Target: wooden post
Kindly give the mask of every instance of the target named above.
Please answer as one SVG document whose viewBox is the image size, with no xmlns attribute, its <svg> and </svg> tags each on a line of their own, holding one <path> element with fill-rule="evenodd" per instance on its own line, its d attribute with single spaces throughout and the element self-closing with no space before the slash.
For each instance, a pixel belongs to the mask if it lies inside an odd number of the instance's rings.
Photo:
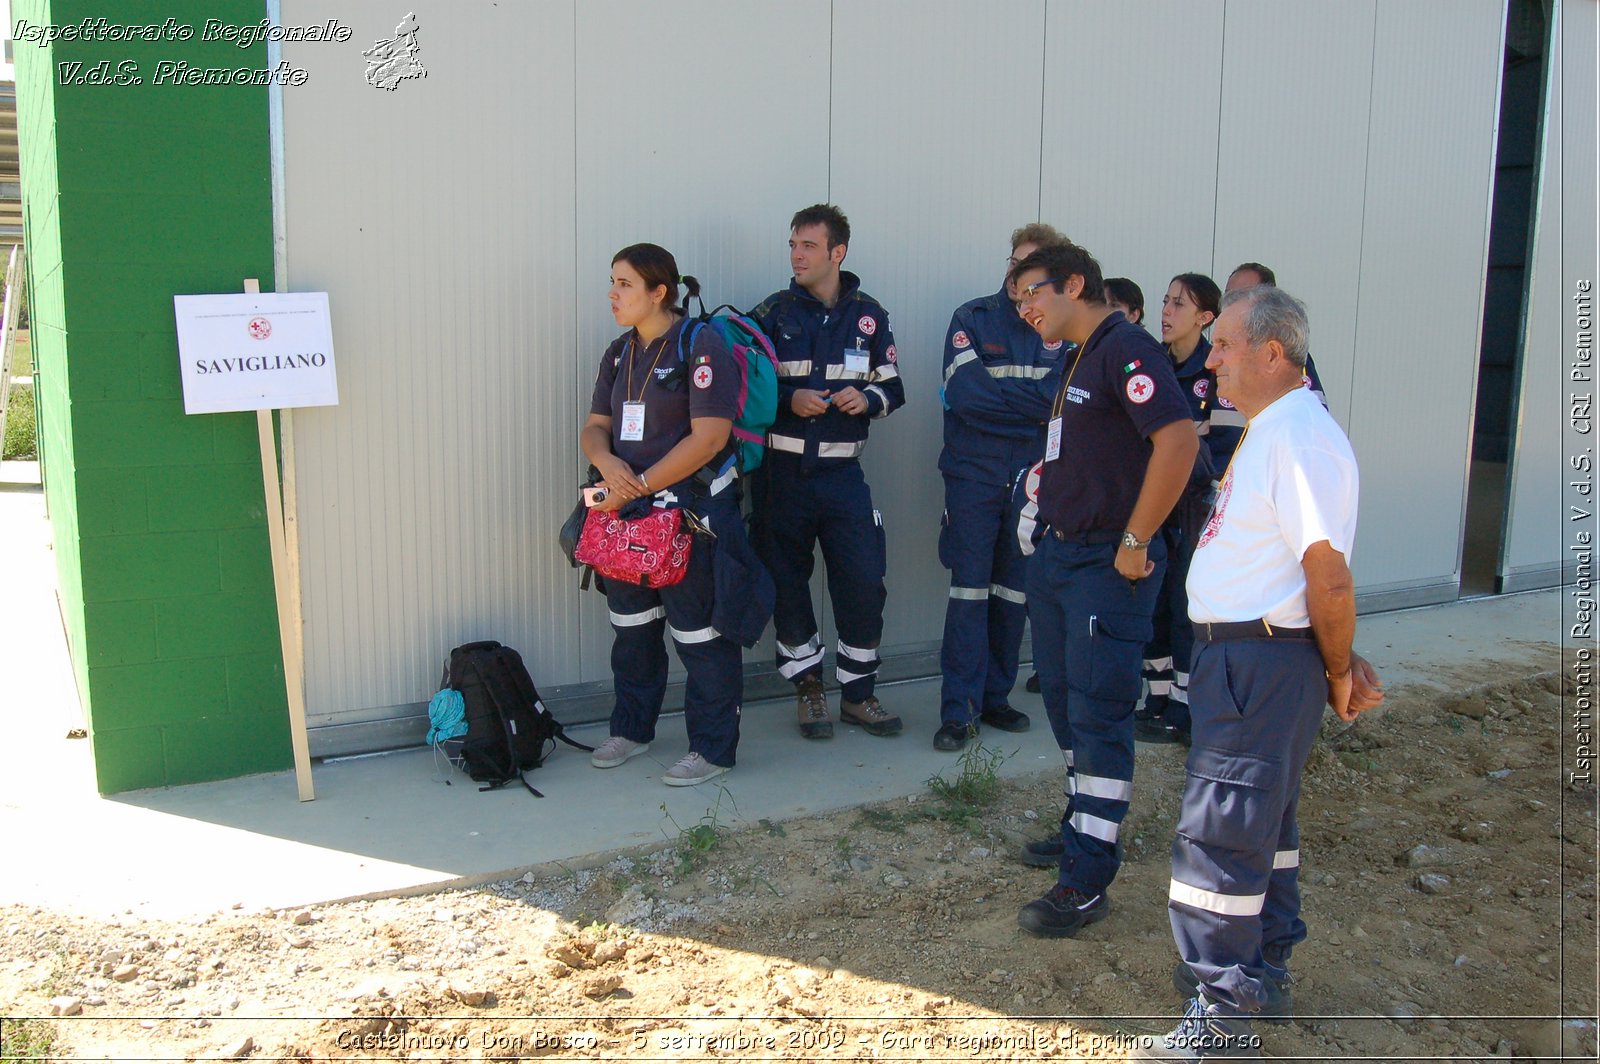
<svg viewBox="0 0 1600 1064">
<path fill-rule="evenodd" d="M 294 594 L 289 571 L 277 451 L 271 409 L 256 410 L 261 455 L 267 523 L 288 705 L 296 779 L 300 801 L 314 801 L 305 713 L 303 671 L 298 651 L 298 633 L 291 628 L 297 612 L 292 608 Z M 244 283 L 245 293 L 259 294 L 258 279 L 247 279 Z"/>
</svg>

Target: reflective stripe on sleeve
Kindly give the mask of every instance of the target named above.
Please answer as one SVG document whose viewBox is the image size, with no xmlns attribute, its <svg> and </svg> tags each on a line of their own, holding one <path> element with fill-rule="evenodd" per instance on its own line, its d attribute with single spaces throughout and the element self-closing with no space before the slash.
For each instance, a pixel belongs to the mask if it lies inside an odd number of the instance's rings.
<svg viewBox="0 0 1600 1064">
<path fill-rule="evenodd" d="M 1050 371 L 1048 367 L 1032 367 L 1012 365 L 997 365 L 987 367 L 988 372 L 993 379 L 1020 379 L 1041 380 L 1045 378 Z"/>
<path fill-rule="evenodd" d="M 977 360 L 977 354 L 971 350 L 967 350 L 955 356 L 943 375 L 946 384 L 958 369 L 968 363 Z"/>
<path fill-rule="evenodd" d="M 1026 605 L 1026 596 L 1024 592 L 1014 590 L 994 583 L 989 589 L 990 594 L 1005 601 L 1021 605 Z"/>
<path fill-rule="evenodd" d="M 987 600 L 991 591 L 986 588 L 976 588 L 953 586 L 949 589 L 949 597 L 956 600 L 977 601 Z"/>
<path fill-rule="evenodd" d="M 1300 856 L 1299 849 L 1285 851 L 1275 851 L 1273 866 L 1274 870 L 1298 868 L 1300 864 Z"/>
</svg>

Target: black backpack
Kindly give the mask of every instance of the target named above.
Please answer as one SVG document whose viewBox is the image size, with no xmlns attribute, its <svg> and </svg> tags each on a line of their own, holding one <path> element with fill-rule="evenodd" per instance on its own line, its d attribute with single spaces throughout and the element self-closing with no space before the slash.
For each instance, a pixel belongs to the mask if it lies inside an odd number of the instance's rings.
<svg viewBox="0 0 1600 1064">
<path fill-rule="evenodd" d="M 462 695 L 468 732 L 460 739 L 447 741 L 447 747 L 456 747 L 451 756 L 474 781 L 486 784 L 480 790 L 492 790 L 519 779 L 536 798 L 544 796 L 527 781 L 525 773 L 540 766 L 553 750 L 557 739 L 582 751 L 592 749 L 565 736 L 563 725 L 545 707 L 518 652 L 495 641 L 479 641 L 451 650 L 440 686 L 456 689 Z"/>
</svg>

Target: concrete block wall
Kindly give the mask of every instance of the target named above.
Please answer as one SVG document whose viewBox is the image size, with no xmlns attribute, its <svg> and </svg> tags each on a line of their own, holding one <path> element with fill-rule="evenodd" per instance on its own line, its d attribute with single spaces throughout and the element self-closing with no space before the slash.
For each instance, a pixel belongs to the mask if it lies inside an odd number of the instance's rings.
<svg viewBox="0 0 1600 1064">
<path fill-rule="evenodd" d="M 105 793 L 281 769 L 291 760 L 255 422 L 251 413 L 187 416 L 183 413 L 172 295 L 238 290 L 247 276 L 271 289 L 273 250 L 267 89 L 251 85 L 153 85 L 158 60 L 186 61 L 197 67 L 266 67 L 266 48 L 199 40 L 206 18 L 253 25 L 265 15 L 260 0 L 190 0 L 161 5 L 160 17 L 196 29 L 190 40 L 17 42 L 19 117 L 41 402 L 41 434 L 64 617 L 92 738 L 99 790 Z M 13 19 L 46 26 L 102 17 L 115 26 L 160 20 L 122 4 L 84 0 L 68 4 L 28 0 L 13 5 Z M 137 63 L 144 84 L 79 86 L 61 75 L 60 63 L 81 62 L 85 70 L 104 60 Z"/>
</svg>

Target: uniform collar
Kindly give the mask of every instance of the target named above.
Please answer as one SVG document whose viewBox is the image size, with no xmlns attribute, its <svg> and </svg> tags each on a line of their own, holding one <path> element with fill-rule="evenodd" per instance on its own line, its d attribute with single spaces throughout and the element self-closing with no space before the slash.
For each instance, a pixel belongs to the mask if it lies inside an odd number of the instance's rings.
<svg viewBox="0 0 1600 1064">
<path fill-rule="evenodd" d="M 840 270 L 840 291 L 836 306 L 841 306 L 854 297 L 860 287 L 860 281 L 858 276 L 849 271 Z M 791 277 L 789 289 L 790 295 L 798 300 L 814 305 L 819 308 L 824 307 L 821 301 Z"/>
<path fill-rule="evenodd" d="M 1181 379 L 1187 379 L 1198 375 L 1204 371 L 1205 364 L 1212 346 L 1206 338 L 1202 337 L 1196 347 L 1189 357 L 1182 362 L 1174 365 L 1175 376 Z"/>
</svg>

